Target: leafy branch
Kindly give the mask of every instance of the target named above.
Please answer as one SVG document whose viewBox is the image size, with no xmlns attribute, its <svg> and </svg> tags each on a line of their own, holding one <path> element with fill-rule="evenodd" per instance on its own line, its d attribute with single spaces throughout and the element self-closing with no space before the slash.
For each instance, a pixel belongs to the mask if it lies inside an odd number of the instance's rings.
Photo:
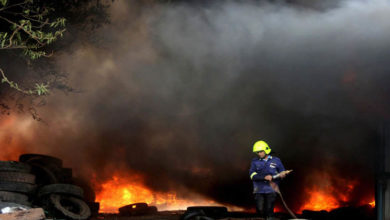
<svg viewBox="0 0 390 220">
<path fill-rule="evenodd" d="M 16 1 L 0 0 L 0 21 L 9 25 L 9 29 L 4 31 L 0 31 L 0 50 L 21 50 L 23 55 L 32 60 L 42 57 L 48 57 L 53 53 L 47 53 L 46 47 L 62 36 L 65 31 L 66 19 L 62 17 L 52 19 L 49 14 L 55 10 L 53 8 L 42 6 L 41 7 L 32 0 L 26 0 Z M 8 80 L 3 70 L 0 69 L 2 77 L 1 82 L 7 84 L 18 91 L 28 95 L 44 95 L 49 93 L 48 84 L 41 83 L 36 85 L 34 89 L 29 89 L 25 90 L 20 88 L 17 83 Z"/>
<path fill-rule="evenodd" d="M 20 92 L 27 95 L 45 95 L 49 93 L 48 86 L 49 88 L 49 84 L 36 84 L 34 89 L 33 90 L 31 89 L 27 90 L 20 88 L 18 84 L 14 82 L 9 80 L 5 75 L 3 70 L 1 69 L 0 68 L 1 78 L 2 76 L 1 83 L 7 83 L 11 88 L 15 89 Z"/>
</svg>

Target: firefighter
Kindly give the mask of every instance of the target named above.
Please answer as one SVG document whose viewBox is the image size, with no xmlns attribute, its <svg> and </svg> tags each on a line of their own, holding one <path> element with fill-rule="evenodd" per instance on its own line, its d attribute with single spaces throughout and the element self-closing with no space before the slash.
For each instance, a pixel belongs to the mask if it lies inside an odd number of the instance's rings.
<svg viewBox="0 0 390 220">
<path fill-rule="evenodd" d="M 253 146 L 253 152 L 259 156 L 252 160 L 249 172 L 250 178 L 253 182 L 253 191 L 256 203 L 256 211 L 263 217 L 267 219 L 272 219 L 274 214 L 274 205 L 276 198 L 276 193 L 269 183 L 272 181 L 279 185 L 280 178 L 285 178 L 285 169 L 281 161 L 278 157 L 272 156 L 270 155 L 271 149 L 265 141 L 259 140 Z M 276 178 L 276 174 L 279 174 L 278 178 Z"/>
</svg>

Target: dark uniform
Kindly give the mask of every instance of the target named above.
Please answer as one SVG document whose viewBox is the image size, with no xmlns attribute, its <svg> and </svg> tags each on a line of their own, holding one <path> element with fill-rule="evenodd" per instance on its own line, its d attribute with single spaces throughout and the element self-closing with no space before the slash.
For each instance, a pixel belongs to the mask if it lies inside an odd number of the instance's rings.
<svg viewBox="0 0 390 220">
<path fill-rule="evenodd" d="M 249 172 L 250 177 L 253 182 L 253 192 L 255 196 L 257 213 L 258 212 L 264 217 L 273 217 L 274 212 L 273 211 L 276 197 L 276 193 L 271 186 L 269 181 L 265 180 L 265 176 L 269 175 L 273 176 L 285 170 L 285 169 L 281 161 L 278 157 L 268 155 L 267 159 L 254 158 L 251 163 L 251 166 Z M 272 181 L 279 185 L 279 178 Z"/>
</svg>

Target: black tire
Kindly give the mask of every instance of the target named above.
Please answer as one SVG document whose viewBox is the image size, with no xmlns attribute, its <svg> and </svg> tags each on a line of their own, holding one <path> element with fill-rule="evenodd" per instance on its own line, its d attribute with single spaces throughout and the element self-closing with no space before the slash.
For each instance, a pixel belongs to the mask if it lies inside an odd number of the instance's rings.
<svg viewBox="0 0 390 220">
<path fill-rule="evenodd" d="M 186 211 L 180 218 L 180 220 L 197 220 L 201 217 L 205 217 L 206 216 L 204 212 L 202 211 L 204 210 L 196 210 L 194 211 Z"/>
<path fill-rule="evenodd" d="M 22 193 L 31 194 L 35 192 L 37 186 L 35 184 L 16 182 L 10 182 L 0 181 L 0 191 L 18 192 Z"/>
<path fill-rule="evenodd" d="M 27 183 L 34 184 L 35 182 L 35 175 L 27 173 L 13 172 L 0 172 L 0 181 L 17 182 Z"/>
<path fill-rule="evenodd" d="M 147 204 L 145 203 L 136 203 L 128 205 L 119 208 L 119 214 L 123 216 L 130 216 L 143 215 L 148 213 L 148 208 L 149 208 Z"/>
<path fill-rule="evenodd" d="M 62 161 L 61 159 L 54 157 L 46 155 L 36 154 L 23 154 L 19 156 L 19 161 L 27 163 L 36 162 L 47 165 L 53 165 L 57 167 L 62 167 L 63 162 Z"/>
<path fill-rule="evenodd" d="M 147 203 L 134 203 L 132 204 L 131 204 L 118 208 L 121 209 L 125 210 L 130 209 L 141 209 L 146 208 L 148 207 Z"/>
<path fill-rule="evenodd" d="M 51 194 L 50 196 L 50 200 L 56 210 L 63 214 L 66 218 L 82 220 L 87 219 L 91 216 L 91 212 L 87 204 L 83 201 L 77 198 L 70 196 L 55 194 Z"/>
<path fill-rule="evenodd" d="M 16 172 L 29 173 L 31 170 L 31 166 L 25 163 L 13 161 L 0 161 L 0 171 L 12 172 Z"/>
<path fill-rule="evenodd" d="M 71 183 L 72 181 L 73 172 L 71 168 L 63 168 L 57 172 L 56 175 L 58 179 L 59 182 L 62 183 Z"/>
<path fill-rule="evenodd" d="M 42 197 L 49 194 L 60 194 L 71 195 L 79 198 L 83 198 L 83 193 L 84 195 L 83 189 L 75 185 L 67 184 L 49 184 L 51 185 L 46 185 L 40 188 L 38 192 L 38 197 Z"/>
<path fill-rule="evenodd" d="M 9 202 L 13 202 L 17 203 L 22 202 L 27 202 L 28 200 L 28 196 L 24 194 L 12 192 L 2 191 L 0 191 L 0 201 Z"/>
<path fill-rule="evenodd" d="M 51 168 L 37 162 L 33 162 L 29 164 L 32 166 L 32 170 L 31 172 L 36 176 L 37 182 L 35 182 L 39 185 L 44 185 L 57 183 L 59 182 L 58 178 L 55 173 L 55 172 L 56 171 Z"/>
</svg>

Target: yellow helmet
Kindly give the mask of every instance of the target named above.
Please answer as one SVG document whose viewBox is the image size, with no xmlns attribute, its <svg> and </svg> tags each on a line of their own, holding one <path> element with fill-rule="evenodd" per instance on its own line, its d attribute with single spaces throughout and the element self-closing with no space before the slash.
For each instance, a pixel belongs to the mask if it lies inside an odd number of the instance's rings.
<svg viewBox="0 0 390 220">
<path fill-rule="evenodd" d="M 271 150 L 267 143 L 264 141 L 261 140 L 256 142 L 255 143 L 253 146 L 253 152 L 265 151 L 266 154 L 270 154 Z"/>
</svg>

